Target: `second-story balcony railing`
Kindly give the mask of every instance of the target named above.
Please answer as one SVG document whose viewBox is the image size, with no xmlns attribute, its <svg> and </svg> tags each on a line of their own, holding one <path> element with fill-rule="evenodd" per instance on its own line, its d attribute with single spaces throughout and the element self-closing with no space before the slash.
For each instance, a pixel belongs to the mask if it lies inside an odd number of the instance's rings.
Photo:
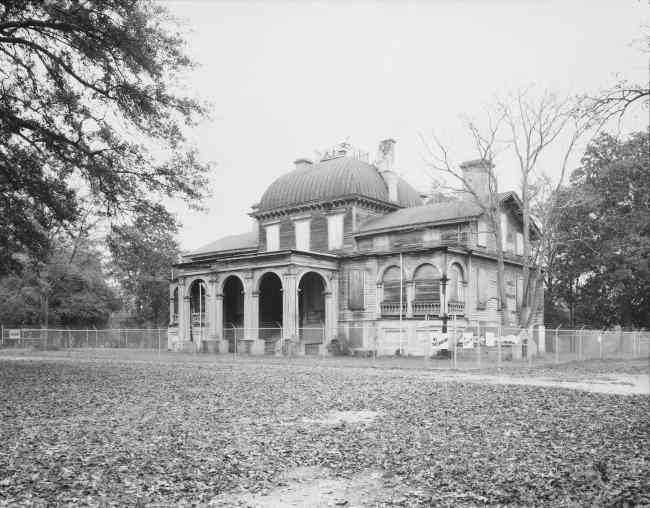
<svg viewBox="0 0 650 508">
<path fill-rule="evenodd" d="M 463 302 L 448 302 L 448 314 L 451 315 L 464 315 L 465 313 L 465 303 Z"/>
<path fill-rule="evenodd" d="M 425 302 L 415 300 L 412 304 L 413 315 L 416 317 L 427 316 L 440 316 L 440 302 Z"/>
<path fill-rule="evenodd" d="M 400 301 L 394 302 L 389 301 L 385 301 L 381 303 L 381 312 L 382 316 L 400 316 Z M 407 305 L 405 301 L 402 304 L 402 315 L 405 316 L 406 314 Z"/>
</svg>

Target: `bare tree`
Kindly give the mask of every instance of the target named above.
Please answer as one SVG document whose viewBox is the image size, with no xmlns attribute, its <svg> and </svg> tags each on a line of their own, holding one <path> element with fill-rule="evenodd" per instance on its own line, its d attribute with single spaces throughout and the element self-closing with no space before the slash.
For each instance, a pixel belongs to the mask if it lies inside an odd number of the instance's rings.
<svg viewBox="0 0 650 508">
<path fill-rule="evenodd" d="M 537 97 L 526 88 L 496 101 L 496 108 L 503 115 L 506 141 L 516 157 L 520 179 L 520 195 L 522 202 L 523 242 L 523 272 L 524 284 L 520 324 L 529 327 L 539 307 L 543 302 L 538 290 L 542 281 L 542 252 L 550 250 L 554 237 L 555 208 L 561 204 L 557 202 L 558 191 L 564 182 L 570 158 L 585 135 L 596 130 L 602 125 L 602 119 L 586 106 L 587 98 L 560 97 L 556 94 L 546 91 Z M 560 159 L 553 164 L 558 174 L 554 181 L 540 169 L 540 157 L 552 147 Z M 531 242 L 531 229 L 534 224 L 532 209 L 536 201 L 544 197 L 545 207 L 538 207 L 537 225 L 541 235 L 535 243 Z"/>
<path fill-rule="evenodd" d="M 467 121 L 466 126 L 472 137 L 474 147 L 479 163 L 487 176 L 487 187 L 484 193 L 478 193 L 466 178 L 461 169 L 457 168 L 455 164 L 450 161 L 448 150 L 435 134 L 431 133 L 431 140 L 427 140 L 424 136 L 420 136 L 428 155 L 427 164 L 431 172 L 441 172 L 450 176 L 461 184 L 464 190 L 469 193 L 480 207 L 489 224 L 490 231 L 494 236 L 496 245 L 497 261 L 497 291 L 502 323 L 505 327 L 509 325 L 507 302 L 505 291 L 505 272 L 501 225 L 500 220 L 500 202 L 498 184 L 493 162 L 495 158 L 498 144 L 497 136 L 504 118 L 503 113 L 495 120 L 488 114 L 487 128 L 483 132 L 473 121 Z"/>
<path fill-rule="evenodd" d="M 503 244 L 500 218 L 501 206 L 497 177 L 492 164 L 498 152 L 508 150 L 514 154 L 518 167 L 523 229 L 523 270 L 524 286 L 519 325 L 529 327 L 542 302 L 538 289 L 543 281 L 542 254 L 549 249 L 554 237 L 554 208 L 561 205 L 557 200 L 558 191 L 564 182 L 571 157 L 582 139 L 602 125 L 602 118 L 588 107 L 588 98 L 562 97 L 547 91 L 536 97 L 529 88 L 496 99 L 488 111 L 485 127 L 479 128 L 476 123 L 468 121 L 466 127 L 475 147 L 475 153 L 482 162 L 488 178 L 488 188 L 485 195 L 478 195 L 458 167 L 449 160 L 449 151 L 433 133 L 430 140 L 420 136 L 428 154 L 427 164 L 431 170 L 451 175 L 474 199 L 489 222 L 496 246 L 497 264 L 497 289 L 503 326 L 509 324 L 509 315 L 506 295 Z M 552 165 L 560 173 L 553 179 L 540 168 L 540 158 L 552 148 L 559 160 Z M 547 203 L 545 207 L 534 206 L 542 199 Z M 530 232 L 535 231 L 535 242 Z M 533 219 L 533 208 L 537 212 Z"/>
</svg>

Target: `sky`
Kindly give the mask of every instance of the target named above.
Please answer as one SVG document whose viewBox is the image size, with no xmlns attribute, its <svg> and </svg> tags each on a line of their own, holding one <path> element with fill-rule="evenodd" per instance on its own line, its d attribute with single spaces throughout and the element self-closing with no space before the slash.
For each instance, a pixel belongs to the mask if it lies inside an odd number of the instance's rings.
<svg viewBox="0 0 650 508">
<path fill-rule="evenodd" d="M 650 25 L 650 3 L 636 0 L 535 2 L 531 1 L 350 1 L 308 2 L 269 0 L 263 2 L 202 0 L 161 0 L 181 22 L 187 41 L 187 52 L 200 66 L 182 79 L 185 92 L 212 104 L 212 117 L 190 132 L 189 139 L 214 166 L 210 179 L 211 198 L 205 202 L 206 212 L 190 211 L 182 202 L 169 204 L 182 223 L 179 238 L 182 250 L 191 250 L 226 235 L 250 231 L 252 222 L 248 214 L 265 190 L 278 177 L 293 169 L 293 161 L 300 157 L 314 158 L 315 152 L 345 141 L 374 155 L 380 139 L 396 139 L 396 171 L 418 190 L 427 191 L 432 183 L 423 141 L 434 133 L 449 149 L 454 164 L 477 157 L 463 122 L 469 118 L 481 123 L 495 96 L 527 87 L 537 93 L 548 90 L 562 94 L 595 93 L 620 79 L 648 83 L 648 52 L 643 50 L 642 36 Z M 513 161 L 506 152 L 496 161 L 502 190 L 516 190 L 518 184 Z M 649 111 L 638 108 L 615 127 L 621 134 L 647 128 Z M 543 160 L 544 170 L 553 175 L 563 150 L 559 145 Z M 574 168 L 580 158 L 578 152 L 571 163 Z"/>
</svg>

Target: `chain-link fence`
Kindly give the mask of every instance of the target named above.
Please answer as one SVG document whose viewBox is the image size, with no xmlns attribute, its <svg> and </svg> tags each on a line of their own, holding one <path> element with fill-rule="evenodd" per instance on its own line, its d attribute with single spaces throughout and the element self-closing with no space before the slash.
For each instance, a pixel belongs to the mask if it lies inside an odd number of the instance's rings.
<svg viewBox="0 0 650 508">
<path fill-rule="evenodd" d="M 6 349 L 27 349 L 45 351 L 92 349 L 133 349 L 157 351 L 167 350 L 168 345 L 167 328 L 151 329 L 56 329 L 34 328 L 8 328 L 2 327 L 0 335 L 0 347 Z"/>
<path fill-rule="evenodd" d="M 141 353 L 181 352 L 211 355 L 226 355 L 277 356 L 291 358 L 304 357 L 351 357 L 376 359 L 395 357 L 403 359 L 424 359 L 429 365 L 444 368 L 466 369 L 519 364 L 543 364 L 602 359 L 646 358 L 650 356 L 650 331 L 619 331 L 550 329 L 538 326 L 529 328 L 505 327 L 492 324 L 474 324 L 470 326 L 459 326 L 454 322 L 450 322 L 445 333 L 439 323 L 425 324 L 420 321 L 405 321 L 401 325 L 388 322 L 370 321 L 360 325 L 339 324 L 335 331 L 320 327 L 301 327 L 290 337 L 281 327 L 248 329 L 231 326 L 223 329 L 222 335 L 215 338 L 203 333 L 193 333 L 181 341 L 175 329 L 73 329 L 1 328 L 0 347 L 6 351 L 53 352 L 60 351 L 67 353 L 75 352 L 92 357 Z"/>
</svg>

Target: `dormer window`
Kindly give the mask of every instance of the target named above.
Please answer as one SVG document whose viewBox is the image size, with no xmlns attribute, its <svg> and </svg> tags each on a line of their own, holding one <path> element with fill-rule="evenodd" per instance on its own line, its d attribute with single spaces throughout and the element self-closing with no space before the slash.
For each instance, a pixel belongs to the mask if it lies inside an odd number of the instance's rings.
<svg viewBox="0 0 650 508">
<path fill-rule="evenodd" d="M 337 214 L 335 215 L 331 215 L 327 217 L 328 223 L 328 250 L 337 250 L 343 248 L 343 230 L 344 214 Z"/>
<path fill-rule="evenodd" d="M 295 235 L 295 246 L 296 250 L 309 251 L 310 249 L 310 219 L 302 219 L 294 221 Z"/>
<path fill-rule="evenodd" d="M 274 224 L 268 225 L 265 227 L 266 235 L 266 251 L 275 251 L 279 250 L 279 222 Z"/>
</svg>

